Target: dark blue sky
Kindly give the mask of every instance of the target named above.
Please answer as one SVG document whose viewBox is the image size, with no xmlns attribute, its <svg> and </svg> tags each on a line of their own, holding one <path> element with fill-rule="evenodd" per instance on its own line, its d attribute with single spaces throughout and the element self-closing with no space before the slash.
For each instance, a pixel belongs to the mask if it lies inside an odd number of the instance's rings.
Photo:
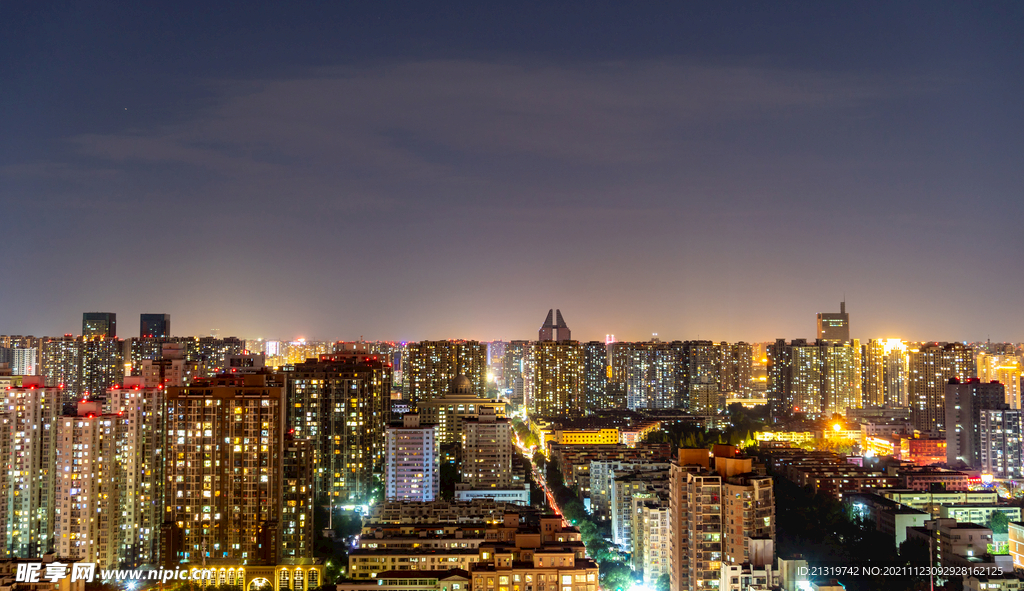
<svg viewBox="0 0 1024 591">
<path fill-rule="evenodd" d="M 856 337 L 1022 340 L 1024 288 L 1022 170 L 1024 147 L 1024 7 L 1018 3 L 585 3 L 195 3 L 5 3 L 0 8 L 0 201 L 5 223 L 0 333 L 54 334 L 79 330 L 81 311 L 102 309 L 122 315 L 122 336 L 132 336 L 138 312 L 171 312 L 175 332 L 287 338 L 529 338 L 550 307 L 559 307 L 578 338 L 697 338 L 761 340 L 812 336 L 814 312 L 833 310 L 845 293 Z"/>
</svg>

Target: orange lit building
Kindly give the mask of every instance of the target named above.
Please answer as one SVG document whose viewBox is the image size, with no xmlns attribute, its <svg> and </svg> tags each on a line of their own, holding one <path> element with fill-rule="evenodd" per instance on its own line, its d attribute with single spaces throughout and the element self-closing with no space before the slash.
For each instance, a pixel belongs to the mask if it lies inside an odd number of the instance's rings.
<svg viewBox="0 0 1024 591">
<path fill-rule="evenodd" d="M 913 462 L 919 466 L 926 466 L 938 463 L 946 463 L 946 449 L 947 445 L 945 439 L 925 438 L 902 438 L 900 444 L 900 450 L 899 459 Z"/>
</svg>

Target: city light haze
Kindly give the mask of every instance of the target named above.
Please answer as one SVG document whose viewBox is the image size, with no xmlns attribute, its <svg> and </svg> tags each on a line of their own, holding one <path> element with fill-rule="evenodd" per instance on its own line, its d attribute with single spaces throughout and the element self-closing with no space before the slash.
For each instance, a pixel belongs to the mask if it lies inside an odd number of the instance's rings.
<svg viewBox="0 0 1024 591">
<path fill-rule="evenodd" d="M 5 218 L 5 293 L 0 322 L 8 333 L 59 334 L 76 331 L 82 310 L 111 310 L 126 318 L 151 310 L 173 314 L 176 333 L 323 339 L 530 339 L 547 308 L 560 307 L 579 339 L 650 339 L 765 340 L 814 336 L 814 313 L 832 311 L 846 298 L 854 338 L 897 337 L 913 340 L 1018 340 L 1024 328 L 1021 219 L 1022 87 L 1021 7 L 1014 4 L 913 3 L 840 5 L 811 3 L 711 6 L 526 3 L 517 6 L 338 3 L 302 11 L 282 5 L 179 3 L 156 9 L 129 3 L 88 6 L 7 5 L 0 29 L 4 66 L 0 73 L 0 198 Z"/>
</svg>

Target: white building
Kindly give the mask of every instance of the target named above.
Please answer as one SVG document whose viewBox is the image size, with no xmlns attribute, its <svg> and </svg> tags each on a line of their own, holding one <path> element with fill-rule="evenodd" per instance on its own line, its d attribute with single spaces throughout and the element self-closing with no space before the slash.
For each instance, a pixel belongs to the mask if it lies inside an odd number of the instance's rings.
<svg viewBox="0 0 1024 591">
<path fill-rule="evenodd" d="M 409 413 L 403 416 L 403 425 L 388 426 L 386 437 L 386 453 L 385 488 L 387 500 L 406 501 L 433 501 L 439 496 L 440 478 L 440 445 L 436 425 L 420 425 L 419 414 Z"/>
<path fill-rule="evenodd" d="M 773 589 L 781 583 L 778 571 L 773 571 L 772 565 L 758 566 L 753 566 L 749 564 L 743 564 L 723 563 L 721 567 L 721 575 L 717 591 L 759 591 Z"/>
<path fill-rule="evenodd" d="M 11 368 L 12 374 L 17 375 L 36 375 L 39 373 L 38 360 L 38 350 L 35 348 L 16 348 L 11 350 L 12 355 Z"/>
</svg>

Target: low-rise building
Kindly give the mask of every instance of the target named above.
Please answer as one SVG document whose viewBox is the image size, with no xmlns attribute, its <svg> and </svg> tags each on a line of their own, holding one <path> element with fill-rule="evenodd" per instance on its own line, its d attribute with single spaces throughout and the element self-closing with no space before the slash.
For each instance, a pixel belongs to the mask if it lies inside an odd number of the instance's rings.
<svg viewBox="0 0 1024 591">
<path fill-rule="evenodd" d="M 1010 522 L 1021 521 L 1021 507 L 1002 504 L 960 504 L 958 505 L 947 505 L 940 507 L 940 517 L 946 519 L 953 519 L 960 523 L 979 523 L 984 524 L 990 522 L 994 513 L 999 512 L 1004 513 Z"/>
<path fill-rule="evenodd" d="M 905 468 L 900 471 L 900 475 L 903 480 L 902 487 L 913 490 L 926 491 L 932 490 L 936 485 L 947 491 L 968 491 L 970 487 L 970 476 L 963 472 L 938 468 L 919 468 Z"/>
<path fill-rule="evenodd" d="M 461 569 L 449 569 L 444 571 L 424 570 L 400 570 L 386 571 L 379 573 L 377 578 L 368 581 L 341 583 L 336 586 L 336 591 L 468 591 L 470 587 L 470 575 L 468 571 Z"/>
<path fill-rule="evenodd" d="M 1011 522 L 1008 527 L 1008 550 L 1011 557 L 1014 569 L 1024 571 L 1024 523 L 1018 522 Z"/>
<path fill-rule="evenodd" d="M 931 514 L 933 519 L 941 518 L 941 507 L 951 505 L 977 504 L 990 506 L 998 504 L 998 494 L 994 491 L 989 490 L 981 491 L 921 491 L 905 489 L 892 489 L 879 492 L 879 494 L 896 502 Z"/>
<path fill-rule="evenodd" d="M 773 569 L 771 565 L 755 566 L 748 564 L 737 564 L 723 563 L 717 589 L 721 591 L 748 591 L 777 588 L 781 583 L 778 571 Z"/>
<path fill-rule="evenodd" d="M 874 523 L 875 529 L 892 537 L 897 549 L 906 539 L 906 532 L 908 527 L 922 527 L 933 517 L 927 512 L 909 507 L 877 494 L 871 493 L 851 493 L 846 496 L 845 501 L 855 513 L 867 520 Z"/>
<path fill-rule="evenodd" d="M 1005 572 L 1000 575 L 981 576 L 969 576 L 964 578 L 964 591 L 1019 591 L 1024 590 L 1024 575 L 1014 572 Z"/>
<path fill-rule="evenodd" d="M 935 554 L 936 564 L 946 567 L 998 568 L 1008 571 L 1013 571 L 1013 562 L 1010 555 L 993 555 L 989 553 L 993 543 L 993 534 L 991 529 L 982 525 L 971 523 L 958 523 L 952 519 L 928 520 L 923 527 L 912 527 L 907 529 L 907 539 L 917 539 L 927 543 Z"/>
</svg>

